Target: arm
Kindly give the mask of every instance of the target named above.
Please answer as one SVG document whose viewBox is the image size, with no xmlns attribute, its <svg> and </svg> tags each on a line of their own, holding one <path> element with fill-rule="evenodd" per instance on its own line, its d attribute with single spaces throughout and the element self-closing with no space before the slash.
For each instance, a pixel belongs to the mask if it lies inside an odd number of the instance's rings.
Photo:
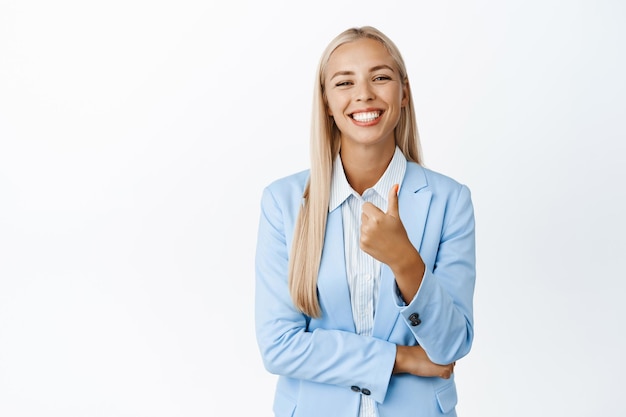
<svg viewBox="0 0 626 417">
<path fill-rule="evenodd" d="M 389 195 L 389 207 L 386 214 L 373 206 L 364 205 L 361 234 L 361 244 L 363 249 L 382 262 L 387 264 L 394 273 L 399 292 L 408 305 L 402 308 L 401 313 L 418 343 L 425 350 L 432 361 L 438 364 L 451 364 L 468 353 L 473 339 L 473 309 L 472 305 L 475 277 L 474 216 L 469 189 L 458 184 L 443 205 L 430 208 L 436 211 L 428 216 L 441 215 L 441 230 L 427 230 L 422 247 L 433 269 L 428 268 L 417 250 L 410 242 L 398 214 L 396 188 L 392 188 Z"/>
<path fill-rule="evenodd" d="M 430 360 L 422 347 L 418 346 L 397 346 L 397 350 L 396 359 L 393 371 L 394 374 L 409 373 L 417 376 L 428 377 L 439 377 L 445 379 L 449 379 L 454 369 L 455 362 L 447 365 L 442 365 L 436 364 Z"/>
<path fill-rule="evenodd" d="M 427 267 L 417 293 L 401 311 L 408 327 L 433 362 L 441 364 L 450 364 L 469 353 L 473 339 L 473 297 L 475 281 L 475 231 L 474 214 L 469 189 L 461 185 L 457 194 L 446 204 L 440 238 L 431 268 Z M 415 314 L 420 315 L 416 320 Z"/>
</svg>

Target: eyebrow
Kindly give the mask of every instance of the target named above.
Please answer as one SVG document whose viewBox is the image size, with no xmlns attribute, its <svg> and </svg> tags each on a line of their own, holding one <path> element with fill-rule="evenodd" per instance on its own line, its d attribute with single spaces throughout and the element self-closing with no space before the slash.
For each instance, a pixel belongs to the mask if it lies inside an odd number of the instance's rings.
<svg viewBox="0 0 626 417">
<path fill-rule="evenodd" d="M 371 68 L 370 68 L 369 72 L 373 72 L 378 71 L 382 69 L 387 69 L 395 73 L 394 69 L 388 65 L 384 64 L 380 65 L 378 65 Z M 354 71 L 338 71 L 329 79 L 331 80 L 338 76 L 349 75 L 354 75 Z"/>
</svg>

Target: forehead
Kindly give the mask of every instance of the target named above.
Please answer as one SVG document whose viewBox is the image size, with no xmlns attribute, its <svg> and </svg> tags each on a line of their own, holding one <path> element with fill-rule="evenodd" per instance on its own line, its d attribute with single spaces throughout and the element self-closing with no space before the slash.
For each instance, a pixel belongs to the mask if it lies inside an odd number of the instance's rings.
<svg viewBox="0 0 626 417">
<path fill-rule="evenodd" d="M 342 44 L 333 51 L 329 58 L 326 68 L 326 75 L 331 74 L 337 71 L 353 71 L 361 69 L 367 69 L 384 64 L 396 68 L 395 62 L 383 44 L 376 40 L 367 38 L 364 38 Z"/>
</svg>

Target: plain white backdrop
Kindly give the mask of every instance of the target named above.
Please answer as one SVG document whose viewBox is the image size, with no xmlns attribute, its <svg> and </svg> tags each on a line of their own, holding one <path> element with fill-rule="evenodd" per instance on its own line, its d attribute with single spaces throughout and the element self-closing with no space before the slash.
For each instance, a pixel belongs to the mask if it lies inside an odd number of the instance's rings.
<svg viewBox="0 0 626 417">
<path fill-rule="evenodd" d="M 349 26 L 374 25 L 390 36 L 402 51 L 409 71 L 426 165 L 468 185 L 473 193 L 477 225 L 476 337 L 473 351 L 456 365 L 460 417 L 617 416 L 626 414 L 623 392 L 626 304 L 624 292 L 626 141 L 626 5 L 618 0 L 442 1 L 178 1 L 116 0 L 107 2 L 0 0 L 0 415 L 4 417 L 122 417 L 270 416 L 275 377 L 263 370 L 253 331 L 254 253 L 261 189 L 274 179 L 308 167 L 308 136 L 315 67 L 325 44 Z"/>
</svg>

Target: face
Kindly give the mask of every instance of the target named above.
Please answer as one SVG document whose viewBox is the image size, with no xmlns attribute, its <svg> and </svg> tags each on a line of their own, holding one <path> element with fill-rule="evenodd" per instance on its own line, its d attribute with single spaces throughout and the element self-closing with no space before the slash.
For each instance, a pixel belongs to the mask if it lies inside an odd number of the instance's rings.
<svg viewBox="0 0 626 417">
<path fill-rule="evenodd" d="M 408 102 L 408 87 L 399 74 L 395 62 L 384 46 L 378 41 L 371 39 L 360 39 L 340 45 L 331 55 L 327 65 L 324 77 L 328 114 L 333 117 L 341 135 L 342 148 L 352 146 L 372 147 L 395 146 L 394 130 L 400 118 L 401 110 Z"/>
</svg>

